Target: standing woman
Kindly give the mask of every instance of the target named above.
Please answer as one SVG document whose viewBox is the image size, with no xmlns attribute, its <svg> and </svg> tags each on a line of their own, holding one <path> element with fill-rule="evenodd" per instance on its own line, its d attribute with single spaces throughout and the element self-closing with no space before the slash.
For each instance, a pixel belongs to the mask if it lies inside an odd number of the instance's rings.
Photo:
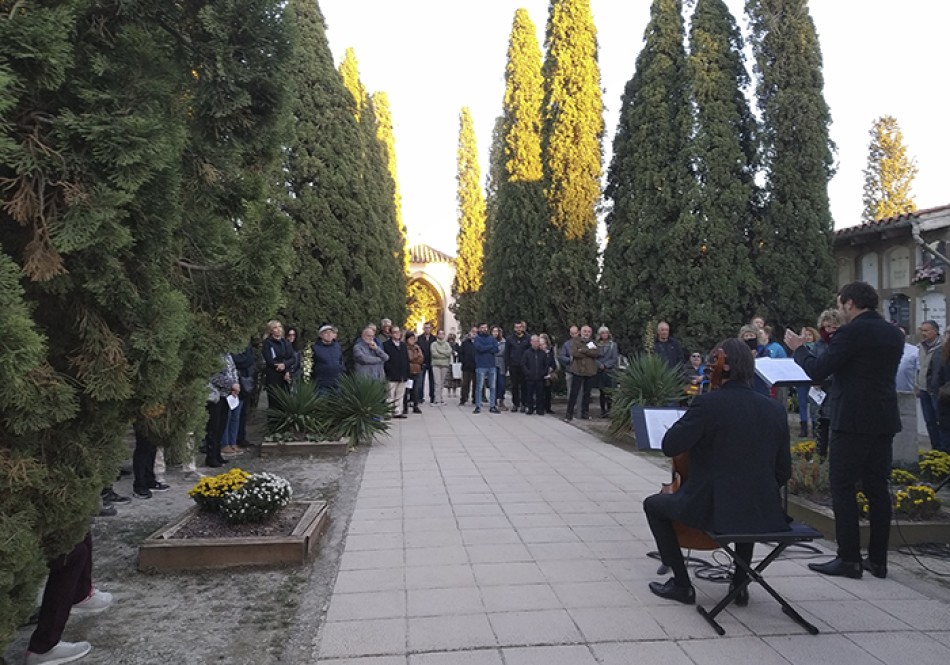
<svg viewBox="0 0 950 665">
<path fill-rule="evenodd" d="M 611 393 L 615 386 L 613 372 L 617 366 L 619 359 L 619 351 L 618 346 L 611 336 L 607 326 L 601 326 L 598 331 L 598 339 L 596 343 L 600 350 L 600 355 L 597 362 L 598 371 L 597 379 L 600 407 L 600 414 L 602 418 L 608 417 L 610 407 L 612 402 Z"/>
<path fill-rule="evenodd" d="M 291 383 L 301 378 L 303 366 L 302 363 L 302 355 L 300 350 L 299 333 L 295 326 L 291 326 L 286 329 L 285 338 L 292 347 L 294 355 L 294 362 L 291 369 Z"/>
<path fill-rule="evenodd" d="M 272 320 L 267 325 L 267 335 L 262 346 L 262 353 L 265 364 L 264 384 L 268 395 L 268 406 L 273 406 L 273 394 L 276 389 L 289 389 L 296 363 L 296 354 L 292 346 L 284 337 L 282 323 L 277 320 Z"/>
<path fill-rule="evenodd" d="M 449 333 L 446 340 L 452 350 L 452 364 L 461 363 L 460 354 L 461 349 L 460 344 L 457 340 L 455 333 Z M 447 387 L 449 391 L 449 396 L 454 398 L 458 396 L 458 390 L 461 384 L 461 376 L 457 377 L 453 375 L 451 365 L 450 370 L 447 375 Z"/>
<path fill-rule="evenodd" d="M 424 381 L 425 375 L 423 371 L 425 363 L 425 355 L 422 349 L 417 342 L 417 336 L 413 331 L 407 331 L 405 338 L 405 342 L 407 350 L 409 371 L 409 380 L 412 381 L 412 388 L 407 390 L 404 399 L 404 412 L 408 411 L 408 402 L 412 402 L 412 413 L 422 413 L 419 405 L 423 397 L 422 389 L 418 387 L 418 382 Z"/>
<path fill-rule="evenodd" d="M 319 339 L 312 345 L 313 359 L 313 380 L 317 394 L 329 394 L 336 391 L 340 378 L 345 371 L 345 366 L 341 347 L 337 340 L 337 329 L 331 325 L 323 325 L 319 331 Z"/>
<path fill-rule="evenodd" d="M 506 359 L 506 340 L 504 336 L 502 328 L 498 326 L 494 326 L 491 330 L 491 334 L 498 342 L 499 351 L 495 354 L 496 378 L 496 405 L 499 410 L 504 411 L 508 410 L 504 403 L 504 398 L 506 387 L 506 374 L 508 370 Z"/>
<path fill-rule="evenodd" d="M 810 385 L 799 385 L 796 387 L 800 424 L 800 430 L 799 437 L 803 438 L 809 436 L 809 420 L 813 421 L 817 418 L 809 418 L 809 414 L 811 405 L 809 401 Z M 819 333 L 815 328 L 809 327 L 803 328 L 803 334 L 805 341 L 804 346 L 812 351 L 819 338 Z M 815 428 L 813 425 L 811 435 L 815 436 Z"/>
<path fill-rule="evenodd" d="M 540 341 L 540 348 L 547 354 L 547 359 L 548 373 L 544 380 L 543 403 L 543 409 L 538 410 L 539 415 L 553 413 L 552 406 L 553 386 L 557 379 L 558 363 L 553 343 L 547 333 L 542 333 L 539 335 Z"/>
<path fill-rule="evenodd" d="M 435 398 L 432 405 L 445 405 L 443 390 L 447 374 L 453 361 L 454 351 L 451 345 L 445 338 L 445 334 L 444 330 L 438 330 L 435 341 L 430 346 L 431 367 L 433 373 L 433 377 L 432 381 L 435 389 Z"/>
</svg>

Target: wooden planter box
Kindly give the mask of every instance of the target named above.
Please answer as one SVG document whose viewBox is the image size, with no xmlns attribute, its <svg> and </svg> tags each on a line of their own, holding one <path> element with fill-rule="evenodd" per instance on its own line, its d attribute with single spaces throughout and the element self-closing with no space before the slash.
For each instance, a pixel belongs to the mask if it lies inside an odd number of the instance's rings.
<svg viewBox="0 0 950 665">
<path fill-rule="evenodd" d="M 891 523 L 889 546 L 892 550 L 905 545 L 913 545 L 932 542 L 937 543 L 950 543 L 950 521 L 906 521 L 898 518 L 898 524 Z M 835 541 L 835 520 L 831 509 L 790 493 L 788 499 L 788 513 L 793 519 L 805 523 L 822 532 L 826 539 Z M 869 538 L 870 528 L 866 520 L 861 520 L 859 524 L 862 546 L 867 546 Z"/>
<path fill-rule="evenodd" d="M 172 524 L 153 533 L 140 545 L 138 566 L 140 570 L 150 569 L 167 570 L 219 568 L 249 565 L 298 564 L 306 562 L 315 550 L 320 536 L 328 520 L 326 501 L 296 501 L 291 504 L 307 504 L 307 508 L 290 535 L 266 537 L 196 538 L 192 539 L 172 538 L 174 534 L 192 519 L 198 510 L 197 506 L 192 507 Z"/>
<path fill-rule="evenodd" d="M 338 441 L 298 441 L 276 442 L 263 442 L 260 446 L 260 456 L 265 457 L 294 456 L 322 455 L 337 456 L 344 456 L 348 453 L 349 445 L 346 440 Z"/>
</svg>

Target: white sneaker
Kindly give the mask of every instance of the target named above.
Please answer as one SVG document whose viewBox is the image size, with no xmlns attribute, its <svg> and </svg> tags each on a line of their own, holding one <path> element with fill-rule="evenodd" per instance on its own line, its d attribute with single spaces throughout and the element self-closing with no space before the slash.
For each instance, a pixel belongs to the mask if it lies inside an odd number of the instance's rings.
<svg viewBox="0 0 950 665">
<path fill-rule="evenodd" d="M 45 653 L 39 654 L 27 651 L 25 662 L 26 665 L 54 665 L 68 663 L 80 659 L 89 653 L 91 649 L 90 643 L 84 641 L 78 642 L 68 642 L 60 641 L 51 649 Z"/>
<path fill-rule="evenodd" d="M 101 591 L 94 588 L 92 593 L 84 600 L 73 605 L 70 613 L 83 614 L 93 614 L 101 612 L 108 608 L 111 604 L 114 596 L 110 593 Z"/>
</svg>

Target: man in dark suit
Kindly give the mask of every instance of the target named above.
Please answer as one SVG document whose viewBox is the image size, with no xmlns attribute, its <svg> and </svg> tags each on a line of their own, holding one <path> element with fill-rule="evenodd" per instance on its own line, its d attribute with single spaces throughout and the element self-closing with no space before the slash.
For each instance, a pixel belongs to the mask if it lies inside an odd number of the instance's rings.
<svg viewBox="0 0 950 665">
<path fill-rule="evenodd" d="M 834 374 L 834 380 L 828 393 L 830 420 L 829 474 L 836 525 L 837 557 L 829 562 L 809 565 L 812 570 L 829 575 L 861 578 L 864 569 L 881 578 L 885 578 L 891 509 L 888 482 L 891 469 L 893 437 L 901 428 L 895 378 L 903 349 L 903 336 L 898 328 L 885 321 L 877 312 L 878 296 L 873 287 L 863 282 L 854 282 L 841 287 L 837 297 L 838 308 L 847 323 L 836 332 L 824 354 L 817 356 L 803 345 L 803 337 L 787 330 L 785 342 L 794 353 L 794 359 L 814 381 L 819 382 Z M 869 506 L 870 539 L 867 559 L 861 561 L 856 484 L 860 481 Z"/>
<path fill-rule="evenodd" d="M 695 592 L 691 584 L 673 525 L 677 521 L 696 528 L 721 533 L 766 533 L 787 530 L 789 521 L 782 507 L 778 489 L 790 478 L 791 468 L 788 421 L 784 410 L 780 404 L 754 391 L 751 386 L 755 365 L 753 354 L 740 339 L 728 339 L 719 346 L 726 355 L 724 382 L 721 389 L 696 397 L 687 411 L 667 432 L 662 443 L 664 455 L 671 456 L 689 452 L 689 476 L 677 493 L 652 495 L 644 501 L 644 509 L 663 563 L 671 568 L 674 576 L 665 583 L 651 582 L 649 588 L 656 595 L 688 604 L 695 603 Z M 753 543 L 739 543 L 736 554 L 751 562 Z M 748 592 L 744 591 L 735 601 L 739 606 L 748 603 Z M 742 582 L 745 573 L 738 570 L 732 584 Z"/>
</svg>

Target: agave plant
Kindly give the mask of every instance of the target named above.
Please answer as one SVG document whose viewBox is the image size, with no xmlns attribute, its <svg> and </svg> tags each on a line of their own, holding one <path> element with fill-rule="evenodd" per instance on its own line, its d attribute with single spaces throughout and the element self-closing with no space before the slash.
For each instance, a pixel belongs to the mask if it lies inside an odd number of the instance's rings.
<svg viewBox="0 0 950 665">
<path fill-rule="evenodd" d="M 661 358 L 653 354 L 644 353 L 632 358 L 627 368 L 616 375 L 617 385 L 613 392 L 613 400 L 609 433 L 613 436 L 619 437 L 631 430 L 630 411 L 632 406 L 664 406 L 679 399 L 683 394 L 686 382 L 684 372 L 679 368 L 672 368 Z"/>
<path fill-rule="evenodd" d="M 311 383 L 297 380 L 289 389 L 275 389 L 269 396 L 270 401 L 267 416 L 269 434 L 289 434 L 295 437 L 322 438 L 326 428 L 325 423 L 320 416 L 320 403 L 323 399 L 316 395 Z"/>
<path fill-rule="evenodd" d="M 347 438 L 353 446 L 363 443 L 371 443 L 376 435 L 389 429 L 386 419 L 392 415 L 392 407 L 388 404 L 386 383 L 364 376 L 350 374 L 341 377 L 337 390 L 331 394 L 321 397 L 318 403 L 319 419 L 326 424 L 327 430 L 333 438 Z"/>
</svg>

